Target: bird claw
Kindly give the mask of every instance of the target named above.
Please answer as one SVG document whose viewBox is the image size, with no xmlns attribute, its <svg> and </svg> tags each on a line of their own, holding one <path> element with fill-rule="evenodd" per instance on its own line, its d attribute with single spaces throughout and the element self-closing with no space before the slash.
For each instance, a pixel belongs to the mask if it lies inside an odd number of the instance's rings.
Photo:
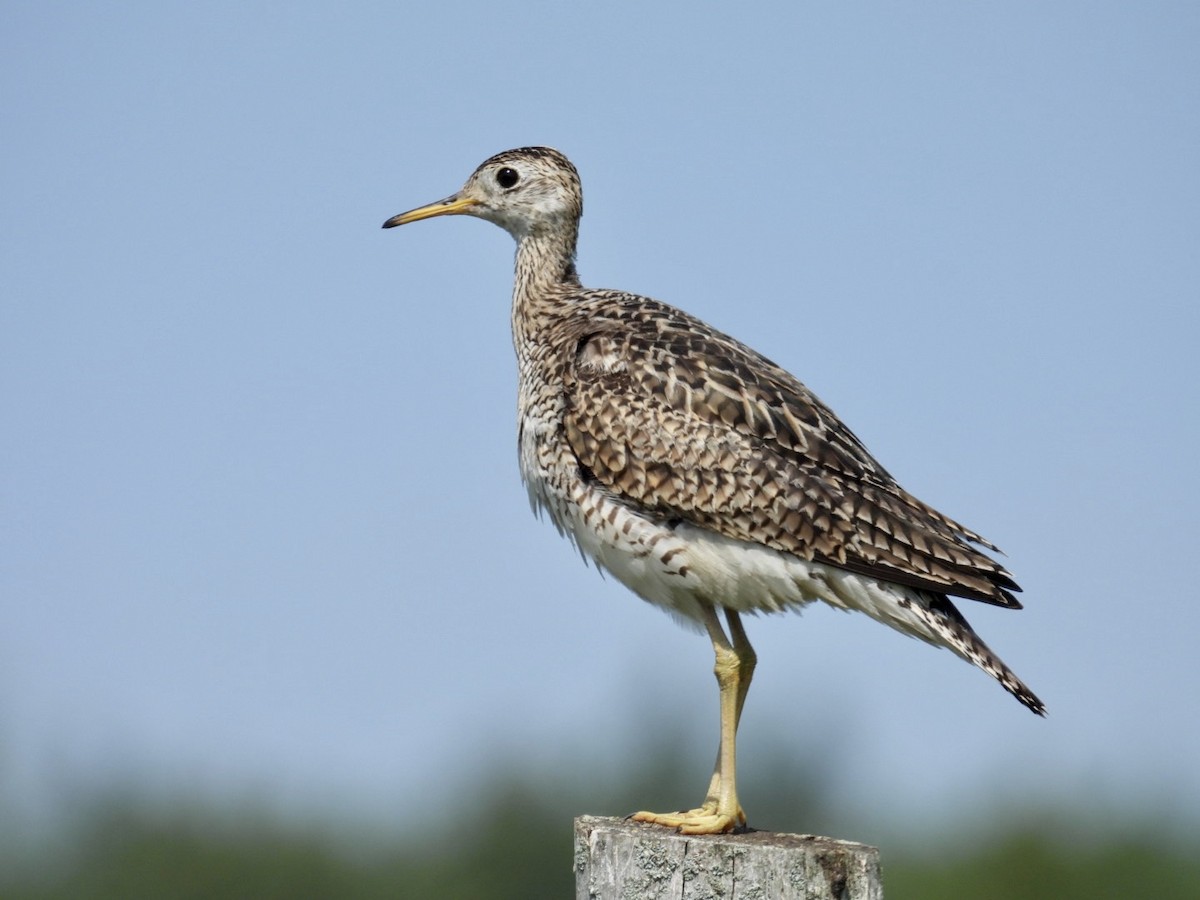
<svg viewBox="0 0 1200 900">
<path fill-rule="evenodd" d="M 633 814 L 630 818 L 634 821 L 658 825 L 675 829 L 680 833 L 696 835 L 729 833 L 746 827 L 746 817 L 739 805 L 735 813 L 720 812 L 718 803 L 710 801 L 698 808 L 674 813 L 655 813 L 643 811 Z"/>
</svg>

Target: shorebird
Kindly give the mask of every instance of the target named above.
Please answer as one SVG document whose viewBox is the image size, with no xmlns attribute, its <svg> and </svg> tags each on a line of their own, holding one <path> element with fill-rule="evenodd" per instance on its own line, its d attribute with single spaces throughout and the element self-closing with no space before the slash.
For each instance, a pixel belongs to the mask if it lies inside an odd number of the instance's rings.
<svg viewBox="0 0 1200 900">
<path fill-rule="evenodd" d="M 948 649 L 992 676 L 1030 710 L 1044 716 L 1044 704 L 979 638 L 949 598 L 955 596 L 1016 609 L 1019 588 L 1008 571 L 978 547 L 998 552 L 993 544 L 904 491 L 829 408 L 791 374 L 747 346 L 673 306 L 636 294 L 582 287 L 574 264 L 583 194 L 575 165 L 553 148 L 531 147 L 501 152 L 482 163 L 455 195 L 387 219 L 384 229 L 442 215 L 471 215 L 508 230 L 517 243 L 511 320 L 518 367 L 519 463 L 531 503 L 589 558 L 642 598 L 703 626 L 713 644 L 720 701 L 720 744 L 707 794 L 700 807 L 676 813 L 637 812 L 632 818 L 692 833 L 722 833 L 746 826 L 736 789 L 736 732 L 756 661 L 740 615 L 788 611 L 816 601 L 862 612 L 905 634 Z"/>
</svg>

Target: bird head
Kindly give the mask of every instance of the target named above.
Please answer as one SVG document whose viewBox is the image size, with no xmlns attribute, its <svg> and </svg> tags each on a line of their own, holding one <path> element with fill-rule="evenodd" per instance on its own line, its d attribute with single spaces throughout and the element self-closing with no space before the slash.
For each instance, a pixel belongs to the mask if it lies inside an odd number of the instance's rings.
<svg viewBox="0 0 1200 900">
<path fill-rule="evenodd" d="M 441 200 L 389 218 L 382 227 L 389 228 L 436 216 L 465 214 L 485 219 L 502 227 L 518 240 L 548 230 L 558 230 L 574 224 L 582 214 L 582 193 L 580 180 L 574 165 L 558 150 L 542 147 L 531 147 L 506 151 L 489 158 L 476 169 L 458 192 Z"/>
</svg>

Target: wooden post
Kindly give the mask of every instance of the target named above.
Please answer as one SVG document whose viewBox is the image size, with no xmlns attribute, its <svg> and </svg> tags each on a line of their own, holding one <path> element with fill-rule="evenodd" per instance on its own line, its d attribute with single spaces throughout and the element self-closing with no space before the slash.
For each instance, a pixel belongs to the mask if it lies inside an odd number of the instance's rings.
<svg viewBox="0 0 1200 900">
<path fill-rule="evenodd" d="M 575 819 L 576 900 L 699 900 L 706 897 L 727 900 L 883 900 L 878 850 L 870 846 L 822 837 L 751 831 L 740 835 L 684 836 L 662 827 L 609 818 L 585 816 Z"/>
</svg>

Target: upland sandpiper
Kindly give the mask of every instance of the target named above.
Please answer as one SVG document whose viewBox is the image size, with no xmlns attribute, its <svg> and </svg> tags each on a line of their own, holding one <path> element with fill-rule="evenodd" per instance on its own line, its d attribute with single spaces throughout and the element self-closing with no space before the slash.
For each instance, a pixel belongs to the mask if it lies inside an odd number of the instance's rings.
<svg viewBox="0 0 1200 900">
<path fill-rule="evenodd" d="M 387 228 L 437 216 L 464 214 L 483 218 L 505 228 L 517 241 L 511 325 L 519 370 L 519 460 L 531 502 L 586 554 L 640 597 L 705 627 L 714 647 L 720 696 L 720 743 L 717 761 L 703 805 L 681 813 L 637 813 L 633 818 L 696 833 L 726 832 L 746 824 L 735 784 L 735 733 L 756 662 L 740 614 L 782 612 L 820 600 L 842 610 L 858 610 L 906 634 L 948 649 L 988 673 L 1034 713 L 1044 714 L 1044 705 L 979 638 L 949 599 L 951 595 L 1016 609 L 1018 587 L 1006 569 L 974 546 L 997 550 L 991 543 L 904 491 L 837 417 L 797 379 L 756 351 L 672 306 L 640 295 L 582 287 L 574 264 L 583 193 L 576 167 L 557 150 L 532 147 L 502 152 L 479 165 L 460 191 L 447 198 L 396 216 L 383 225 Z"/>
</svg>

